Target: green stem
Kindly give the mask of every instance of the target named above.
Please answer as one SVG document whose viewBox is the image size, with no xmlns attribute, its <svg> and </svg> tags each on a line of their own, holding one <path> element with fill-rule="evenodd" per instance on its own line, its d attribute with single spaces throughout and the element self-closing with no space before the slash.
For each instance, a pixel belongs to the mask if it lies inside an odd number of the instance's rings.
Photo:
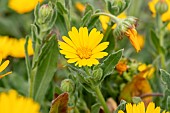
<svg viewBox="0 0 170 113">
<path fill-rule="evenodd" d="M 113 15 L 108 13 L 102 12 L 98 13 L 95 13 L 92 17 L 103 15 L 110 17 L 115 23 L 119 23 L 120 19 Z"/>
<path fill-rule="evenodd" d="M 105 113 L 110 113 L 110 112 L 107 105 L 106 104 L 105 100 L 100 90 L 99 86 L 98 86 L 94 88 L 93 88 L 96 93 L 97 96 L 100 102 L 103 107 Z"/>
</svg>

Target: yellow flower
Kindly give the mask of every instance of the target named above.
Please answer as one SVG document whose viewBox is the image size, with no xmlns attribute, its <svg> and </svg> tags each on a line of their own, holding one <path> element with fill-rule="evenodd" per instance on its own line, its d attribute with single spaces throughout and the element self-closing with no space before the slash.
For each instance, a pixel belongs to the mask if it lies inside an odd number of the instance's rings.
<svg viewBox="0 0 170 113">
<path fill-rule="evenodd" d="M 10 38 L 7 36 L 0 36 L 0 48 L 4 48 L 2 49 L 0 49 L 0 54 L 2 54 L 2 58 L 4 59 L 8 56 L 16 57 L 17 58 L 21 58 L 25 57 L 25 52 L 24 48 L 25 42 L 26 41 L 25 38 L 15 39 L 17 38 Z M 29 39 L 28 44 L 28 55 L 33 55 L 32 43 L 31 39 Z"/>
<path fill-rule="evenodd" d="M 146 64 L 141 64 L 140 66 L 139 64 L 138 70 L 141 72 L 143 72 L 143 77 L 146 77 L 151 78 L 153 74 L 155 71 L 155 69 L 151 64 L 147 66 Z"/>
<path fill-rule="evenodd" d="M 10 8 L 17 12 L 21 14 L 29 12 L 33 10 L 37 4 L 38 2 L 42 2 L 44 0 L 9 0 L 8 5 Z"/>
<path fill-rule="evenodd" d="M 151 102 L 149 104 L 147 107 L 146 111 L 145 112 L 145 107 L 143 102 L 141 102 L 137 104 L 133 104 L 133 105 L 130 103 L 126 104 L 126 112 L 127 113 L 160 113 L 161 110 L 160 107 L 156 107 L 155 109 L 155 103 Z M 121 110 L 119 110 L 118 113 L 125 113 L 125 112 L 124 112 Z"/>
<path fill-rule="evenodd" d="M 10 56 L 11 55 L 13 57 L 20 58 L 24 58 L 25 56 L 25 48 L 24 50 L 25 40 L 26 42 L 25 38 L 15 39 L 16 38 L 11 38 L 12 41 L 13 39 L 12 43 L 13 41 L 11 48 Z M 28 55 L 30 55 L 28 56 L 33 55 L 32 43 L 31 39 L 29 39 L 28 44 Z"/>
<path fill-rule="evenodd" d="M 102 15 L 98 17 L 100 18 L 99 19 L 102 25 L 103 30 L 106 31 L 106 30 L 108 26 L 109 20 L 110 22 L 110 17 Z M 125 13 L 124 12 L 122 13 L 116 17 L 119 17 L 117 18 L 123 19 L 127 17 Z M 112 27 L 113 30 L 116 26 L 116 25 L 115 23 Z"/>
<path fill-rule="evenodd" d="M 138 40 L 137 33 L 136 29 L 134 27 L 127 29 L 127 31 L 125 33 L 125 34 L 129 39 L 132 45 L 133 45 L 137 52 L 139 52 L 141 50 L 140 45 Z"/>
<path fill-rule="evenodd" d="M 80 2 L 76 2 L 75 4 L 76 10 L 77 8 L 80 12 L 84 12 L 85 10 L 85 6 Z"/>
<path fill-rule="evenodd" d="M 0 73 L 8 66 L 10 61 L 8 60 L 7 60 L 2 64 L 1 65 L 2 61 L 2 55 L 0 53 Z M 8 72 L 2 75 L 0 75 L 0 79 L 7 75 L 12 73 L 13 72 Z"/>
<path fill-rule="evenodd" d="M 40 113 L 39 110 L 40 112 L 40 107 L 38 103 L 34 102 L 31 98 L 27 98 L 19 95 L 18 94 L 16 91 L 12 90 L 11 89 L 8 93 L 2 92 L 0 95 L 0 113 Z"/>
<path fill-rule="evenodd" d="M 12 46 L 11 47 L 12 41 L 13 40 L 9 40 L 11 39 L 7 36 L 0 36 L 0 54 L 1 54 L 3 59 L 5 59 L 10 53 Z"/>
<path fill-rule="evenodd" d="M 167 3 L 168 7 L 169 7 L 167 11 L 161 15 L 162 21 L 166 21 L 170 20 L 170 15 L 169 17 L 170 13 L 170 0 L 162 0 L 163 3 L 165 1 Z M 160 1 L 158 0 L 151 0 L 148 4 L 150 9 L 153 14 L 154 18 L 156 15 L 156 9 L 155 8 L 156 4 Z"/>
<path fill-rule="evenodd" d="M 102 41 L 103 37 L 103 33 L 102 35 L 99 30 L 98 32 L 96 28 L 94 28 L 92 29 L 89 35 L 88 36 L 88 31 L 87 27 L 81 27 L 80 26 L 79 31 L 74 27 L 72 27 L 72 31 L 69 31 L 68 34 L 70 38 L 63 36 L 62 39 L 66 42 L 60 41 L 59 40 L 59 45 L 61 50 L 60 51 L 61 54 L 65 55 L 65 58 L 69 59 L 66 61 L 69 63 L 77 63 L 74 65 L 79 65 L 79 67 L 84 66 L 90 66 L 99 64 L 98 58 L 99 59 L 103 58 L 103 57 L 108 55 L 108 53 L 106 52 L 101 52 L 104 50 L 108 47 L 109 43 L 110 42 L 104 42 L 100 44 L 98 44 Z"/>
</svg>

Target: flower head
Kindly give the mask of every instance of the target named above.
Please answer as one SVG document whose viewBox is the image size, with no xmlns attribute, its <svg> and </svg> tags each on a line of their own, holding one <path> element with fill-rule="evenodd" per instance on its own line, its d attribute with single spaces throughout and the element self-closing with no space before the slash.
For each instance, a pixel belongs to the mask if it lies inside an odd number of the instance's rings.
<svg viewBox="0 0 170 113">
<path fill-rule="evenodd" d="M 92 29 L 89 35 L 88 36 L 88 31 L 87 27 L 81 27 L 80 26 L 79 31 L 74 27 L 72 27 L 72 31 L 69 31 L 68 33 L 70 38 L 64 36 L 61 38 L 65 41 L 59 41 L 59 45 L 61 50 L 60 51 L 61 54 L 65 55 L 65 58 L 69 59 L 66 61 L 69 63 L 77 63 L 74 65 L 78 65 L 79 67 L 84 66 L 90 66 L 99 64 L 98 58 L 99 59 L 103 58 L 103 57 L 108 55 L 108 53 L 106 52 L 101 52 L 104 50 L 108 47 L 109 43 L 110 42 L 104 42 L 100 44 L 98 44 L 102 41 L 103 37 L 103 33 L 102 35 L 99 30 L 98 32 L 96 28 L 94 28 Z"/>
<path fill-rule="evenodd" d="M 42 2 L 44 0 L 9 0 L 8 6 L 12 9 L 18 13 L 22 14 L 25 13 L 32 11 L 35 7 L 38 2 Z"/>
<path fill-rule="evenodd" d="M 138 70 L 143 73 L 143 77 L 146 77 L 151 78 L 154 72 L 155 72 L 155 68 L 150 64 L 148 65 L 144 64 L 140 64 L 142 65 L 139 65 Z"/>
<path fill-rule="evenodd" d="M 158 2 L 162 2 L 162 4 L 165 3 L 163 4 L 167 4 L 168 8 L 169 7 L 167 11 L 166 11 L 161 15 L 162 21 L 166 21 L 170 20 L 170 15 L 169 17 L 170 13 L 170 0 L 152 0 L 148 3 L 149 7 L 149 8 L 153 14 L 154 18 L 155 17 L 157 12 L 156 11 L 156 6 Z"/>
<path fill-rule="evenodd" d="M 120 61 L 116 66 L 116 70 L 118 71 L 121 76 L 123 73 L 124 72 L 128 69 L 128 67 L 126 63 L 126 61 Z"/>
<path fill-rule="evenodd" d="M 84 6 L 81 2 L 76 2 L 75 4 L 76 10 L 77 8 L 80 12 L 84 12 L 86 7 L 85 8 L 85 4 Z"/>
<path fill-rule="evenodd" d="M 0 74 L 9 64 L 9 60 L 7 60 L 3 63 L 1 65 L 2 59 L 2 55 L 0 53 Z M 0 75 L 0 79 L 7 75 L 12 73 L 13 72 L 8 72 L 2 75 Z"/>
<path fill-rule="evenodd" d="M 22 96 L 18 95 L 18 93 L 16 91 L 12 90 L 11 89 L 8 93 L 2 92 L 0 95 L 0 113 L 40 113 L 39 110 L 40 112 L 40 107 L 38 103 L 36 103 L 30 98 L 26 98 Z"/>
<path fill-rule="evenodd" d="M 160 113 L 161 110 L 160 107 L 156 107 L 155 109 L 155 103 L 151 102 L 149 104 L 147 107 L 146 112 L 145 109 L 144 102 L 141 102 L 137 104 L 133 104 L 133 105 L 130 103 L 126 104 L 126 112 L 127 113 Z M 125 113 L 125 112 L 124 112 L 121 110 L 119 110 L 118 113 Z"/>
</svg>

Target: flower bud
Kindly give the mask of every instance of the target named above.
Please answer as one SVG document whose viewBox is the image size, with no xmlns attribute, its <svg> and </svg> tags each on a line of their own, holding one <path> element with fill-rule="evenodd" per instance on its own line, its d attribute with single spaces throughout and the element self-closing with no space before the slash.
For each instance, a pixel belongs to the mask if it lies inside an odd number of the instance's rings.
<svg viewBox="0 0 170 113">
<path fill-rule="evenodd" d="M 159 0 L 155 6 L 156 11 L 160 14 L 161 14 L 165 13 L 168 9 L 168 5 L 166 1 L 167 0 Z"/>
<path fill-rule="evenodd" d="M 45 4 L 40 7 L 39 12 L 38 18 L 39 16 L 38 21 L 39 24 L 43 24 L 47 22 L 45 21 L 49 21 L 47 20 L 50 19 L 52 15 L 53 11 L 53 8 L 51 3 L 47 4 Z"/>
<path fill-rule="evenodd" d="M 130 0 L 111 0 L 113 1 L 108 1 L 108 9 L 111 14 L 116 15 L 120 14 L 122 12 L 126 9 L 129 4 Z"/>
<path fill-rule="evenodd" d="M 93 70 L 93 75 L 92 75 L 94 80 L 96 81 L 101 80 L 101 79 L 103 75 L 103 70 L 100 68 L 96 68 L 98 69 Z"/>
<path fill-rule="evenodd" d="M 75 84 L 74 83 L 71 79 L 66 79 L 62 81 L 61 84 L 61 90 L 65 92 L 72 93 L 73 92 L 75 88 Z"/>
<path fill-rule="evenodd" d="M 120 21 L 117 25 L 114 31 L 114 35 L 120 39 L 122 39 L 122 38 L 128 29 L 131 28 L 135 27 L 137 24 L 137 18 L 133 17 L 130 17 L 130 16 Z"/>
</svg>

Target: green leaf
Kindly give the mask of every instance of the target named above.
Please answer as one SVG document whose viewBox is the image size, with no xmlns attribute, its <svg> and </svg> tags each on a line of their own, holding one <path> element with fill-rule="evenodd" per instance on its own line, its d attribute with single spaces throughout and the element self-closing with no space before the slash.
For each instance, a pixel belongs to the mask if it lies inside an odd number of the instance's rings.
<svg viewBox="0 0 170 113">
<path fill-rule="evenodd" d="M 123 110 L 124 112 L 125 109 L 126 101 L 122 100 L 121 101 L 118 107 L 114 113 L 118 113 L 119 110 Z"/>
<path fill-rule="evenodd" d="M 41 52 L 37 63 L 38 63 L 36 68 L 37 68 L 35 75 L 34 83 L 33 96 L 35 100 L 36 101 L 41 103 L 43 100 L 45 95 L 50 82 L 51 82 L 52 79 L 54 74 L 56 71 L 58 55 L 59 51 L 58 53 L 58 45 L 56 39 L 57 38 L 53 35 L 49 40 L 50 41 L 46 42 L 42 48 L 42 50 Z"/>
<path fill-rule="evenodd" d="M 91 109 L 91 113 L 99 113 L 100 108 L 101 104 L 99 103 L 95 103 L 97 104 L 92 105 Z"/>
<path fill-rule="evenodd" d="M 67 96 L 69 96 L 68 93 L 62 93 L 64 94 L 60 94 L 57 98 L 53 100 L 52 105 L 50 109 L 50 112 L 48 113 L 67 113 L 68 105 L 67 107 L 69 97 Z"/>
<path fill-rule="evenodd" d="M 58 2 L 56 3 L 58 11 L 62 14 L 67 14 L 68 12 L 66 8 L 64 7 L 62 3 Z"/>
<path fill-rule="evenodd" d="M 170 96 L 170 90 L 166 89 L 164 92 L 164 97 L 162 99 L 161 104 L 161 108 L 164 109 L 168 109 L 168 103 L 169 105 L 168 101 L 169 102 L 168 98 L 170 97 L 169 94 Z"/>
<path fill-rule="evenodd" d="M 92 15 L 92 11 L 90 10 L 86 13 L 85 14 L 82 19 L 82 23 L 81 26 L 86 26 L 89 21 L 90 21 Z"/>
<path fill-rule="evenodd" d="M 170 79 L 170 74 L 164 70 L 162 69 L 160 69 L 162 82 L 166 85 L 169 90 L 170 88 L 170 81 L 169 83 Z"/>
<path fill-rule="evenodd" d="M 103 68 L 104 74 L 104 78 L 108 75 L 112 74 L 114 69 L 114 68 L 121 58 L 123 53 L 123 49 L 120 50 L 116 52 L 111 53 L 103 62 L 101 65 L 102 70 Z"/>
<path fill-rule="evenodd" d="M 161 47 L 159 38 L 158 37 L 154 31 L 152 30 L 151 29 L 150 34 L 152 43 L 155 49 L 159 51 L 159 52 L 163 52 L 164 53 L 165 52 L 163 47 Z"/>
</svg>

